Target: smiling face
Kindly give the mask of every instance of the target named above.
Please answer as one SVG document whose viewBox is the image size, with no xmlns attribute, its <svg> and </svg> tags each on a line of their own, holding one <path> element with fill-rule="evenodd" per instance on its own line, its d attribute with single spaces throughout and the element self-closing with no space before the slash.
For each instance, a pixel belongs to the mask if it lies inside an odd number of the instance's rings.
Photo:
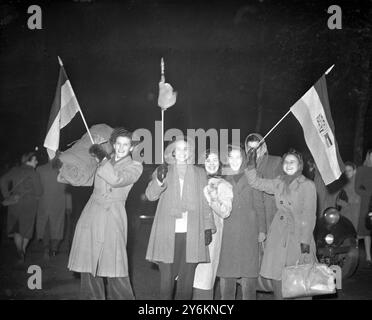
<svg viewBox="0 0 372 320">
<path fill-rule="evenodd" d="M 356 171 L 352 166 L 346 165 L 345 168 L 345 174 L 348 179 L 353 179 L 351 178 L 355 175 Z"/>
<path fill-rule="evenodd" d="M 175 147 L 174 154 L 176 161 L 178 164 L 182 164 L 186 163 L 190 156 L 190 153 L 189 148 L 187 142 L 183 141 L 184 140 L 180 140 L 175 143 Z"/>
<path fill-rule="evenodd" d="M 115 159 L 117 160 L 126 157 L 133 149 L 131 142 L 131 139 L 128 137 L 122 136 L 118 136 L 120 137 L 117 137 L 116 141 L 113 145 L 115 152 Z"/>
<path fill-rule="evenodd" d="M 286 156 L 283 162 L 283 171 L 288 175 L 294 175 L 299 169 L 299 161 L 297 157 L 293 155 L 290 154 Z"/>
<path fill-rule="evenodd" d="M 229 152 L 228 161 L 230 168 L 234 171 L 239 171 L 240 168 L 242 164 L 243 160 L 240 150 L 234 149 Z"/>
<path fill-rule="evenodd" d="M 219 159 L 217 154 L 211 153 L 210 153 L 206 159 L 205 162 L 205 168 L 208 174 L 216 174 L 219 168 Z"/>
</svg>

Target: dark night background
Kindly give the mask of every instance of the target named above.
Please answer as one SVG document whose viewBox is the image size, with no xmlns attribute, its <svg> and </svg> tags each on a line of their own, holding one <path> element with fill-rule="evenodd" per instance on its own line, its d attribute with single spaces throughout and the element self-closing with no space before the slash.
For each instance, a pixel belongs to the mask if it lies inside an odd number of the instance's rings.
<svg viewBox="0 0 372 320">
<path fill-rule="evenodd" d="M 332 113 L 336 128 L 336 135 L 343 160 L 359 159 L 355 154 L 355 131 L 357 126 L 364 125 L 363 140 L 358 139 L 364 150 L 372 146 L 371 113 L 369 98 L 371 68 L 369 62 L 371 54 L 369 22 L 371 7 L 370 1 L 329 2 L 323 1 L 226 1 L 208 2 L 164 1 L 94 1 L 90 2 L 64 1 L 36 1 L 32 3 L 21 1 L 8 1 L 0 5 L 1 26 L 0 79 L 0 115 L 1 121 L 0 142 L 3 158 L 14 159 L 18 154 L 43 144 L 51 105 L 54 97 L 59 69 L 57 54 L 61 57 L 75 93 L 89 125 L 104 123 L 114 126 L 122 125 L 131 129 L 147 128 L 154 132 L 154 120 L 160 120 L 160 110 L 157 106 L 158 84 L 160 76 L 160 57 L 165 59 L 166 79 L 178 93 L 177 104 L 166 112 L 166 128 L 240 129 L 242 141 L 248 133 L 258 130 L 264 135 L 331 65 L 335 63 L 335 68 L 327 77 L 328 89 Z M 306 149 L 301 127 L 291 114 L 268 138 L 267 143 L 271 153 L 281 155 L 290 147 Z M 62 149 L 70 142 L 80 138 L 86 132 L 78 114 L 71 124 L 61 131 Z M 327 26 L 329 15 L 326 10 L 330 4 L 340 4 L 343 15 L 343 30 L 329 30 Z M 27 7 L 31 4 L 39 4 L 42 10 L 42 30 L 28 30 L 27 25 Z M 363 102 L 365 107 L 364 122 L 357 119 L 357 110 Z M 258 105 L 262 105 L 262 121 L 258 120 Z"/>
</svg>

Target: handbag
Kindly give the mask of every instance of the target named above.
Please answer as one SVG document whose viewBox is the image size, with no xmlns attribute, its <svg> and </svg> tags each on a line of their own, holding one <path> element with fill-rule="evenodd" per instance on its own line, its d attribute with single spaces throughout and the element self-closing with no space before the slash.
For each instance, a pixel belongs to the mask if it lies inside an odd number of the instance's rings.
<svg viewBox="0 0 372 320">
<path fill-rule="evenodd" d="M 305 297 L 328 294 L 332 294 L 336 292 L 335 274 L 327 265 L 316 263 L 299 265 L 297 261 L 296 265 L 285 267 L 282 272 L 282 292 L 283 298 L 294 298 Z"/>
</svg>

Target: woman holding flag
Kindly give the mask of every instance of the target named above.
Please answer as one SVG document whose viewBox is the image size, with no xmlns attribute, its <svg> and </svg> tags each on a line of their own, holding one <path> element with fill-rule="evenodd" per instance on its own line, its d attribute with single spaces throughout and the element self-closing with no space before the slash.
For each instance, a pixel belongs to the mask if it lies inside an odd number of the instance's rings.
<svg viewBox="0 0 372 320">
<path fill-rule="evenodd" d="M 116 128 L 111 135 L 110 142 L 114 150 L 112 158 L 99 144 L 94 144 L 90 149 L 91 154 L 96 158 L 99 163 L 95 176 L 93 193 L 85 207 L 77 224 L 69 259 L 68 268 L 72 271 L 81 272 L 81 298 L 94 300 L 113 299 L 128 300 L 134 298 L 128 275 L 128 266 L 126 245 L 127 239 L 127 217 L 125 207 L 126 198 L 133 185 L 139 178 L 142 173 L 143 168 L 140 162 L 132 160 L 131 153 L 133 149 L 132 133 L 122 128 Z M 107 284 L 103 281 L 106 277 Z"/>
<path fill-rule="evenodd" d="M 248 166 L 245 173 L 248 179 L 248 183 L 254 188 L 274 195 L 276 203 L 278 209 L 269 230 L 264 254 L 260 272 L 261 276 L 272 280 L 275 298 L 282 299 L 281 277 L 283 268 L 298 263 L 310 263 L 316 261 L 316 251 L 315 242 L 313 236 L 316 220 L 316 191 L 314 183 L 302 175 L 303 165 L 302 155 L 295 150 L 291 150 L 282 157 L 282 173 L 277 179 L 264 179 L 258 177 L 256 169 L 256 149 L 251 149 L 248 153 Z"/>
</svg>

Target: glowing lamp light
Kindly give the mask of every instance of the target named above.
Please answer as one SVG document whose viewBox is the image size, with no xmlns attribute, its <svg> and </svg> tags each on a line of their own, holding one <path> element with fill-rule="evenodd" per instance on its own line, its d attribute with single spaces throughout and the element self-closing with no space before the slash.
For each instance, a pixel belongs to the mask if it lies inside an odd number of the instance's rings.
<svg viewBox="0 0 372 320">
<path fill-rule="evenodd" d="M 324 218 L 328 224 L 333 225 L 337 224 L 340 219 L 340 215 L 337 209 L 335 208 L 330 208 L 326 210 L 324 214 Z"/>
<path fill-rule="evenodd" d="M 334 236 L 331 234 L 327 234 L 325 238 L 326 243 L 329 245 L 331 245 L 334 241 Z"/>
</svg>

